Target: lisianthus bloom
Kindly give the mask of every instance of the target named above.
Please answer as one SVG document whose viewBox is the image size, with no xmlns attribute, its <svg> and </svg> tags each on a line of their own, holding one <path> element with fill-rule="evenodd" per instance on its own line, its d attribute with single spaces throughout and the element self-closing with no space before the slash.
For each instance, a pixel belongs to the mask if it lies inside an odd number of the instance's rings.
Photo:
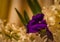
<svg viewBox="0 0 60 42">
<path fill-rule="evenodd" d="M 38 14 L 34 16 L 33 15 L 32 20 L 31 19 L 27 25 L 27 33 L 35 33 L 40 31 L 44 29 L 46 29 L 46 34 L 48 37 L 49 38 L 53 40 L 53 36 L 51 32 L 49 30 L 47 26 L 47 24 L 45 20 L 42 18 L 44 18 L 44 14 Z"/>
</svg>

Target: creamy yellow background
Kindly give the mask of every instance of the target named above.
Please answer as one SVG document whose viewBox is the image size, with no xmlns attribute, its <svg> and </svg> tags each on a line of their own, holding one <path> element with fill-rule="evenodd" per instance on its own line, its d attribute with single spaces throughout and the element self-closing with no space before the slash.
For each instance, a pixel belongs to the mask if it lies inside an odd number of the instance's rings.
<svg viewBox="0 0 60 42">
<path fill-rule="evenodd" d="M 18 9 L 20 13 L 22 13 L 23 16 L 23 10 L 25 9 L 27 12 L 31 20 L 31 18 L 33 13 L 32 12 L 26 1 L 27 0 L 0 0 L 0 18 L 3 19 L 7 19 L 9 23 L 14 23 L 18 25 L 22 25 L 21 24 L 20 20 L 15 10 L 13 9 L 16 8 Z M 38 1 L 42 8 L 44 6 L 49 6 L 53 4 L 53 0 L 48 0 L 50 1 L 46 0 L 38 0 Z"/>
<path fill-rule="evenodd" d="M 7 19 L 9 10 L 11 0 L 0 0 L 0 18 L 3 19 Z"/>
</svg>

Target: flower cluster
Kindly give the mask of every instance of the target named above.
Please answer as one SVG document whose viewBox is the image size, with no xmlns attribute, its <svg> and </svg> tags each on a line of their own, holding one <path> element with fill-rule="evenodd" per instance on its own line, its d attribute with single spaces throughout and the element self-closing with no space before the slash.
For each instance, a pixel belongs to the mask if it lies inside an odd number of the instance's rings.
<svg viewBox="0 0 60 42">
<path fill-rule="evenodd" d="M 33 42 L 37 41 L 38 38 L 38 41 L 44 42 L 44 37 L 45 39 L 46 35 L 41 39 L 39 34 L 37 35 L 34 33 L 29 33 L 31 34 L 26 33 L 26 29 L 23 25 L 22 27 L 17 26 L 14 24 L 7 23 L 5 26 L 4 23 L 1 19 L 0 21 L 0 40 L 3 42 L 16 42 L 14 41 L 21 42 L 32 42 L 33 40 Z"/>
<path fill-rule="evenodd" d="M 14 41 L 12 42 L 16 41 L 19 42 L 17 41 L 24 42 L 25 39 L 27 39 L 28 41 L 29 37 L 30 36 L 27 36 L 25 27 L 24 26 L 22 27 L 17 26 L 14 24 L 6 23 L 8 24 L 4 25 L 4 21 L 0 20 L 0 32 L 1 38 L 0 39 L 4 38 L 2 39 L 4 40 L 0 40 L 4 42 L 5 42 L 6 39 L 6 42 L 9 42 L 10 39 L 10 42 Z"/>
</svg>

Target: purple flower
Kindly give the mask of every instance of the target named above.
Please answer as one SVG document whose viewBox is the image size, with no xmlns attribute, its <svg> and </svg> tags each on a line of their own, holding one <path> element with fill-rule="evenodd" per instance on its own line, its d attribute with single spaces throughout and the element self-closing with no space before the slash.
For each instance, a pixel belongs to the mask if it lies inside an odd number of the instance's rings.
<svg viewBox="0 0 60 42">
<path fill-rule="evenodd" d="M 43 20 L 44 14 L 38 14 L 34 16 L 33 15 L 32 20 L 31 19 L 27 25 L 27 33 L 33 33 L 38 32 L 43 29 L 47 28 L 47 24 L 45 20 Z"/>
<path fill-rule="evenodd" d="M 46 34 L 48 38 L 49 39 L 53 41 L 53 36 L 51 32 L 49 30 L 47 26 L 47 24 L 45 20 L 42 18 L 44 18 L 44 14 L 38 14 L 34 16 L 33 15 L 32 20 L 31 19 L 27 25 L 27 33 L 35 33 L 41 31 L 42 29 L 46 29 L 45 33 L 46 31 L 45 35 Z"/>
<path fill-rule="evenodd" d="M 35 20 L 32 20 L 28 23 L 27 28 L 28 32 L 27 30 L 28 33 L 33 33 L 38 32 L 42 29 L 44 29 L 48 26 L 46 24 L 40 23 L 36 23 Z"/>
</svg>

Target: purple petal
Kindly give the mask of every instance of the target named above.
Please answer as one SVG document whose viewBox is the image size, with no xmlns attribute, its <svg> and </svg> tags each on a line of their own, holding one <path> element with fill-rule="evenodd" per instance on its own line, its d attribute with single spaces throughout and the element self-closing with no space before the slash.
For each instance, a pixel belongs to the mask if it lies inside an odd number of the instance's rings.
<svg viewBox="0 0 60 42">
<path fill-rule="evenodd" d="M 47 27 L 46 24 L 38 24 L 31 26 L 32 28 L 41 29 Z"/>
<path fill-rule="evenodd" d="M 28 25 L 27 28 L 28 33 L 29 32 L 37 32 L 41 30 L 46 28 L 47 26 L 44 24 L 37 24 L 33 25 Z M 29 30 L 30 31 L 28 31 L 28 30 Z"/>
<path fill-rule="evenodd" d="M 41 23 L 42 24 L 46 24 L 47 26 L 46 20 L 42 20 Z"/>
<path fill-rule="evenodd" d="M 34 20 L 30 20 L 28 24 L 29 25 L 34 25 L 38 23 Z"/>
<path fill-rule="evenodd" d="M 32 17 L 32 19 L 36 21 L 40 21 L 43 20 L 44 14 L 37 14 L 37 15 Z"/>
</svg>

